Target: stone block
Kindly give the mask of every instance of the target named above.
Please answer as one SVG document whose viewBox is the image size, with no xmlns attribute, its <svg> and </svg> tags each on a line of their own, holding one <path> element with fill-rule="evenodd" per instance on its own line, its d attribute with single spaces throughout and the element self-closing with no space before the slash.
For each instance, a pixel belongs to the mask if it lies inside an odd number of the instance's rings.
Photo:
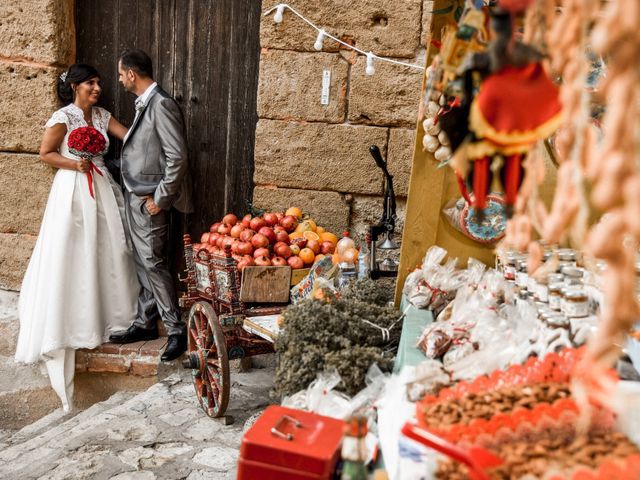
<svg viewBox="0 0 640 480">
<path fill-rule="evenodd" d="M 12 290 L 19 290 L 33 249 L 36 241 L 36 237 L 31 235 L 6 234 L 0 233 L 0 288 Z"/>
<path fill-rule="evenodd" d="M 390 132 L 388 155 L 387 159 L 388 163 L 388 169 L 393 178 L 393 185 L 396 196 L 401 197 L 407 197 L 415 145 L 416 133 L 415 129 L 391 129 Z"/>
<path fill-rule="evenodd" d="M 165 347 L 167 343 L 167 337 L 161 337 L 154 340 L 148 341 L 143 345 L 139 348 L 139 354 L 145 356 L 159 356 L 163 352 Z"/>
<path fill-rule="evenodd" d="M 88 358 L 87 369 L 90 372 L 101 372 L 126 373 L 129 369 L 129 365 L 124 357 L 120 355 L 90 354 Z"/>
<path fill-rule="evenodd" d="M 356 195 L 352 204 L 351 223 L 351 229 L 352 235 L 359 240 L 363 238 L 369 225 L 376 224 L 380 221 L 383 215 L 383 197 L 364 196 Z M 396 199 L 397 204 L 396 211 L 397 218 L 393 238 L 397 241 L 401 238 L 403 229 L 406 210 L 406 200 L 399 198 Z"/>
<path fill-rule="evenodd" d="M 384 0 L 360 0 L 356 2 L 345 0 L 326 0 L 319 2 L 311 2 L 303 0 L 289 0 L 289 4 L 313 23 L 334 36 L 352 44 L 365 51 L 372 51 L 380 56 L 401 57 L 413 57 L 419 45 L 422 0 L 407 0 L 392 2 Z M 261 47 L 302 51 L 313 51 L 317 32 L 290 11 L 286 9 L 283 22 L 277 25 L 273 20 L 273 15 L 264 17 L 261 23 Z M 279 0 L 264 0 L 263 5 L 263 12 L 280 3 Z M 336 50 L 337 43 L 326 38 L 323 45 L 325 50 Z"/>
<path fill-rule="evenodd" d="M 24 233 L 36 235 L 38 234 L 42 218 L 48 197 L 55 169 L 40 161 L 36 155 L 12 154 L 0 154 L 0 211 L 4 212 L 0 219 L 0 232 L 7 233 Z"/>
<path fill-rule="evenodd" d="M 80 350 L 76 350 L 75 361 L 75 371 L 79 373 L 86 372 L 88 367 L 88 356 L 87 352 Z"/>
<path fill-rule="evenodd" d="M 131 365 L 130 374 L 143 377 L 148 377 L 157 375 L 158 368 L 158 364 L 157 360 L 153 361 L 148 360 L 144 359 L 135 359 L 131 361 Z"/>
<path fill-rule="evenodd" d="M 0 56 L 8 58 L 12 57 L 51 64 L 68 64 L 73 63 L 75 55 L 75 31 L 73 18 L 74 12 L 74 2 L 70 0 L 3 0 L 0 4 Z"/>
<path fill-rule="evenodd" d="M 0 290 L 0 356 L 10 357 L 14 355 L 19 329 L 19 322 L 17 309 L 18 299 L 18 293 L 4 290 Z"/>
<path fill-rule="evenodd" d="M 144 341 L 140 341 L 131 343 L 127 344 L 124 344 L 120 346 L 120 350 L 119 352 L 121 355 L 138 354 L 140 349 L 146 342 Z"/>
<path fill-rule="evenodd" d="M 258 114 L 260 118 L 281 119 L 294 119 L 335 123 L 342 123 L 346 117 L 347 84 L 349 65 L 340 55 L 327 53 L 304 53 L 276 50 L 264 50 L 261 56 L 258 95 Z M 331 71 L 331 77 L 328 106 L 320 104 L 324 70 Z M 283 75 L 284 71 L 292 74 Z"/>
<path fill-rule="evenodd" d="M 38 67 L 0 61 L 0 96 L 3 100 L 3 107 L 0 119 L 0 151 L 38 152 L 44 130 L 44 125 L 58 106 L 55 88 L 58 73 L 57 69 L 45 67 Z"/>
<path fill-rule="evenodd" d="M 427 47 L 430 41 L 432 33 L 431 28 L 434 6 L 434 0 L 423 0 L 423 8 L 421 26 L 421 35 L 420 42 L 422 46 Z"/>
<path fill-rule="evenodd" d="M 341 195 L 335 192 L 307 190 L 301 190 L 282 188 L 256 186 L 253 193 L 253 203 L 257 208 L 272 210 L 284 210 L 292 206 L 298 206 L 303 212 L 308 214 L 316 220 L 318 224 L 335 233 L 339 234 L 348 227 L 349 217 L 349 207 L 344 201 Z"/>
<path fill-rule="evenodd" d="M 423 70 L 414 69 L 384 62 L 374 62 L 375 74 L 370 76 L 365 73 L 366 63 L 366 58 L 359 56 L 351 70 L 348 120 L 352 123 L 361 124 L 415 128 L 419 107 L 423 74 Z"/>
<path fill-rule="evenodd" d="M 289 122 L 273 120 L 259 120 L 256 135 L 254 180 L 257 185 L 273 185 L 312 190 L 329 190 L 347 193 L 380 194 L 382 186 L 382 175 L 370 155 L 368 149 L 370 145 L 376 144 L 385 152 L 387 140 L 387 129 L 373 127 L 311 123 Z"/>
</svg>

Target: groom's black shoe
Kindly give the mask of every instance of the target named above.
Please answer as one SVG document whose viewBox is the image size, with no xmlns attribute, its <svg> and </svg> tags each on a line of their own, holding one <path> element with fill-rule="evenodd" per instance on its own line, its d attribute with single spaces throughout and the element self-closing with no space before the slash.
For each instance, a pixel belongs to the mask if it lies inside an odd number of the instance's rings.
<svg viewBox="0 0 640 480">
<path fill-rule="evenodd" d="M 132 324 L 127 330 L 121 333 L 110 335 L 109 340 L 110 342 L 123 344 L 136 342 L 139 341 L 153 340 L 158 338 L 158 332 L 157 328 L 149 329 L 144 329 Z"/>
<path fill-rule="evenodd" d="M 175 359 L 181 356 L 183 352 L 187 349 L 187 342 L 186 335 L 177 335 L 169 335 L 167 347 L 161 357 L 161 360 L 167 362 Z"/>
</svg>

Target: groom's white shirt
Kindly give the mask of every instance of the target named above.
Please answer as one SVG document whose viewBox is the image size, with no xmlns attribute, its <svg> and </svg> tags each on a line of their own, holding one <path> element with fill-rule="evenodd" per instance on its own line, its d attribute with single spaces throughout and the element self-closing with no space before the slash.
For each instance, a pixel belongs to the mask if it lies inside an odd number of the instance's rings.
<svg viewBox="0 0 640 480">
<path fill-rule="evenodd" d="M 157 86 L 157 82 L 153 82 L 140 96 L 135 99 L 135 104 L 139 104 L 146 105 L 148 98 L 152 92 Z M 134 124 L 140 114 L 141 110 L 137 109 L 135 115 L 132 125 Z M 131 128 L 127 132 L 123 140 L 124 142 L 128 138 Z"/>
<path fill-rule="evenodd" d="M 136 98 L 135 103 L 136 105 L 141 104 L 145 106 L 148 98 L 153 91 L 157 86 L 157 82 L 153 82 L 145 91 L 143 94 Z M 137 108 L 136 107 L 136 111 L 134 119 L 132 123 L 132 127 L 136 121 L 142 110 Z M 126 141 L 131 131 L 131 127 L 124 136 L 123 142 L 127 142 Z M 124 181 L 125 186 L 130 193 L 132 191 Z"/>
</svg>

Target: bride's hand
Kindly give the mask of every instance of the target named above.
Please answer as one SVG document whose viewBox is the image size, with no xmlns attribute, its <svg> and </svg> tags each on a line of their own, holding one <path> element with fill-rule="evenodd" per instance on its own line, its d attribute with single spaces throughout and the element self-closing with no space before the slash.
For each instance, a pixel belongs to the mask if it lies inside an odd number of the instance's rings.
<svg viewBox="0 0 640 480">
<path fill-rule="evenodd" d="M 89 160 L 85 159 L 81 159 L 81 160 L 76 162 L 76 170 L 82 173 L 86 173 L 89 169 Z"/>
</svg>

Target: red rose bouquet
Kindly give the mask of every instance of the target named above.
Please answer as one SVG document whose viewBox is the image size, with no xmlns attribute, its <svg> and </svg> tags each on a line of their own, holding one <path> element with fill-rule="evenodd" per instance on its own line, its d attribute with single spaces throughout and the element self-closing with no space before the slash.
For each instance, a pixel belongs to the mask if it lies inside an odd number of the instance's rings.
<svg viewBox="0 0 640 480">
<path fill-rule="evenodd" d="M 90 126 L 75 128 L 69 135 L 67 143 L 69 152 L 79 157 L 89 160 L 89 169 L 86 173 L 88 182 L 89 192 L 92 198 L 94 198 L 93 185 L 93 172 L 103 176 L 103 173 L 90 160 L 106 153 L 106 139 L 98 130 Z"/>
<path fill-rule="evenodd" d="M 83 158 L 90 159 L 102 155 L 106 152 L 106 139 L 100 132 L 93 127 L 88 126 L 74 129 L 70 134 L 68 140 L 68 147 L 70 152 L 75 155 Z"/>
</svg>

